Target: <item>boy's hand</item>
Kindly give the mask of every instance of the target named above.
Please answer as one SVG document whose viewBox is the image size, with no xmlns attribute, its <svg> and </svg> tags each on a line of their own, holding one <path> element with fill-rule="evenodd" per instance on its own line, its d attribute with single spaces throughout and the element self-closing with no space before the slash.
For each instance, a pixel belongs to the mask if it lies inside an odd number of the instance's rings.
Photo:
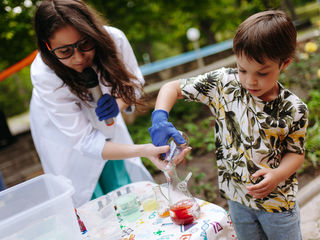
<svg viewBox="0 0 320 240">
<path fill-rule="evenodd" d="M 160 109 L 153 111 L 152 116 L 152 126 L 149 128 L 149 132 L 151 137 L 152 143 L 156 146 L 160 146 L 167 145 L 167 143 L 170 137 L 173 137 L 175 141 L 179 144 L 184 144 L 185 142 L 184 138 L 182 136 L 179 132 L 173 125 L 172 123 L 168 122 L 168 115 L 169 115 L 167 111 Z"/>
<path fill-rule="evenodd" d="M 251 176 L 258 179 L 261 175 L 264 179 L 262 181 L 257 184 L 251 186 L 247 186 L 248 194 L 249 194 L 255 198 L 263 198 L 270 194 L 273 190 L 277 187 L 281 180 L 278 180 L 278 176 L 274 170 L 275 169 L 260 169 Z"/>
</svg>

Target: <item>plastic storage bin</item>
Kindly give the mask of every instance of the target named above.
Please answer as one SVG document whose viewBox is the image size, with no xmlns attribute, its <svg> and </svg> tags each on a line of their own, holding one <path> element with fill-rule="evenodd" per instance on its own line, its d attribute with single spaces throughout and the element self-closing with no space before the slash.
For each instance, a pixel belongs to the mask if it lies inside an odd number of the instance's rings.
<svg viewBox="0 0 320 240">
<path fill-rule="evenodd" d="M 56 176 L 49 174 L 45 174 L 32 179 L 0 192 L 0 240 L 77 240 L 81 239 L 81 235 L 74 208 L 71 196 L 75 191 L 69 180 L 61 176 Z"/>
</svg>

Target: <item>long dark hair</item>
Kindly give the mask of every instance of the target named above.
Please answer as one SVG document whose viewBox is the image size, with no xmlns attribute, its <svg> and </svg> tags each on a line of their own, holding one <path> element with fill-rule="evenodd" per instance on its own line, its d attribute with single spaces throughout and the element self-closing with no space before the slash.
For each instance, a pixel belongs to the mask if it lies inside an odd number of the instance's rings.
<svg viewBox="0 0 320 240">
<path fill-rule="evenodd" d="M 34 26 L 37 38 L 37 45 L 43 60 L 63 81 L 80 99 L 85 101 L 89 100 L 88 91 L 85 87 L 80 84 L 78 80 L 79 73 L 61 63 L 47 48 L 46 43 L 51 36 L 60 28 L 67 25 L 74 27 L 81 35 L 95 42 L 95 56 L 93 61 L 102 77 L 101 80 L 103 85 L 111 87 L 111 95 L 117 98 L 122 98 L 124 102 L 130 105 L 135 104 L 140 104 L 143 102 L 135 97 L 135 88 L 142 90 L 142 86 L 140 86 L 135 76 L 127 70 L 123 63 L 119 58 L 115 44 L 112 39 L 104 28 L 105 22 L 101 16 L 93 9 L 80 0 L 43 0 L 36 12 L 34 19 Z"/>
</svg>

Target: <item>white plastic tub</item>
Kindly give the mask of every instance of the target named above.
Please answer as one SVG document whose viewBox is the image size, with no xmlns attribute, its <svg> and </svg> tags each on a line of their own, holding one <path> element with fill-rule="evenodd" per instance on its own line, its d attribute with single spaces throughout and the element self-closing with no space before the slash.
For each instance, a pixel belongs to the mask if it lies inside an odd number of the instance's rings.
<svg viewBox="0 0 320 240">
<path fill-rule="evenodd" d="M 77 220 L 71 196 L 73 195 L 74 189 L 69 180 L 61 176 L 56 176 L 49 174 L 45 174 L 32 179 L 0 192 L 0 240 L 79 240 L 81 237 L 80 229 Z"/>
</svg>

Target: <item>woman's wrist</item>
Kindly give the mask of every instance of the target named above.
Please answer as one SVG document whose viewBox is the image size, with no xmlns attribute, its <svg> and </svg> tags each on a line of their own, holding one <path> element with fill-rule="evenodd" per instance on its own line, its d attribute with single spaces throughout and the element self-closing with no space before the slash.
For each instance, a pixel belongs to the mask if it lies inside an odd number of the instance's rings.
<svg viewBox="0 0 320 240">
<path fill-rule="evenodd" d="M 102 154 L 103 158 L 103 159 L 110 160 L 115 160 L 119 159 L 136 157 L 141 156 L 143 152 L 144 154 L 144 149 L 142 145 L 132 144 L 125 144 L 117 143 L 110 141 L 109 141 L 105 143 Z"/>
</svg>

